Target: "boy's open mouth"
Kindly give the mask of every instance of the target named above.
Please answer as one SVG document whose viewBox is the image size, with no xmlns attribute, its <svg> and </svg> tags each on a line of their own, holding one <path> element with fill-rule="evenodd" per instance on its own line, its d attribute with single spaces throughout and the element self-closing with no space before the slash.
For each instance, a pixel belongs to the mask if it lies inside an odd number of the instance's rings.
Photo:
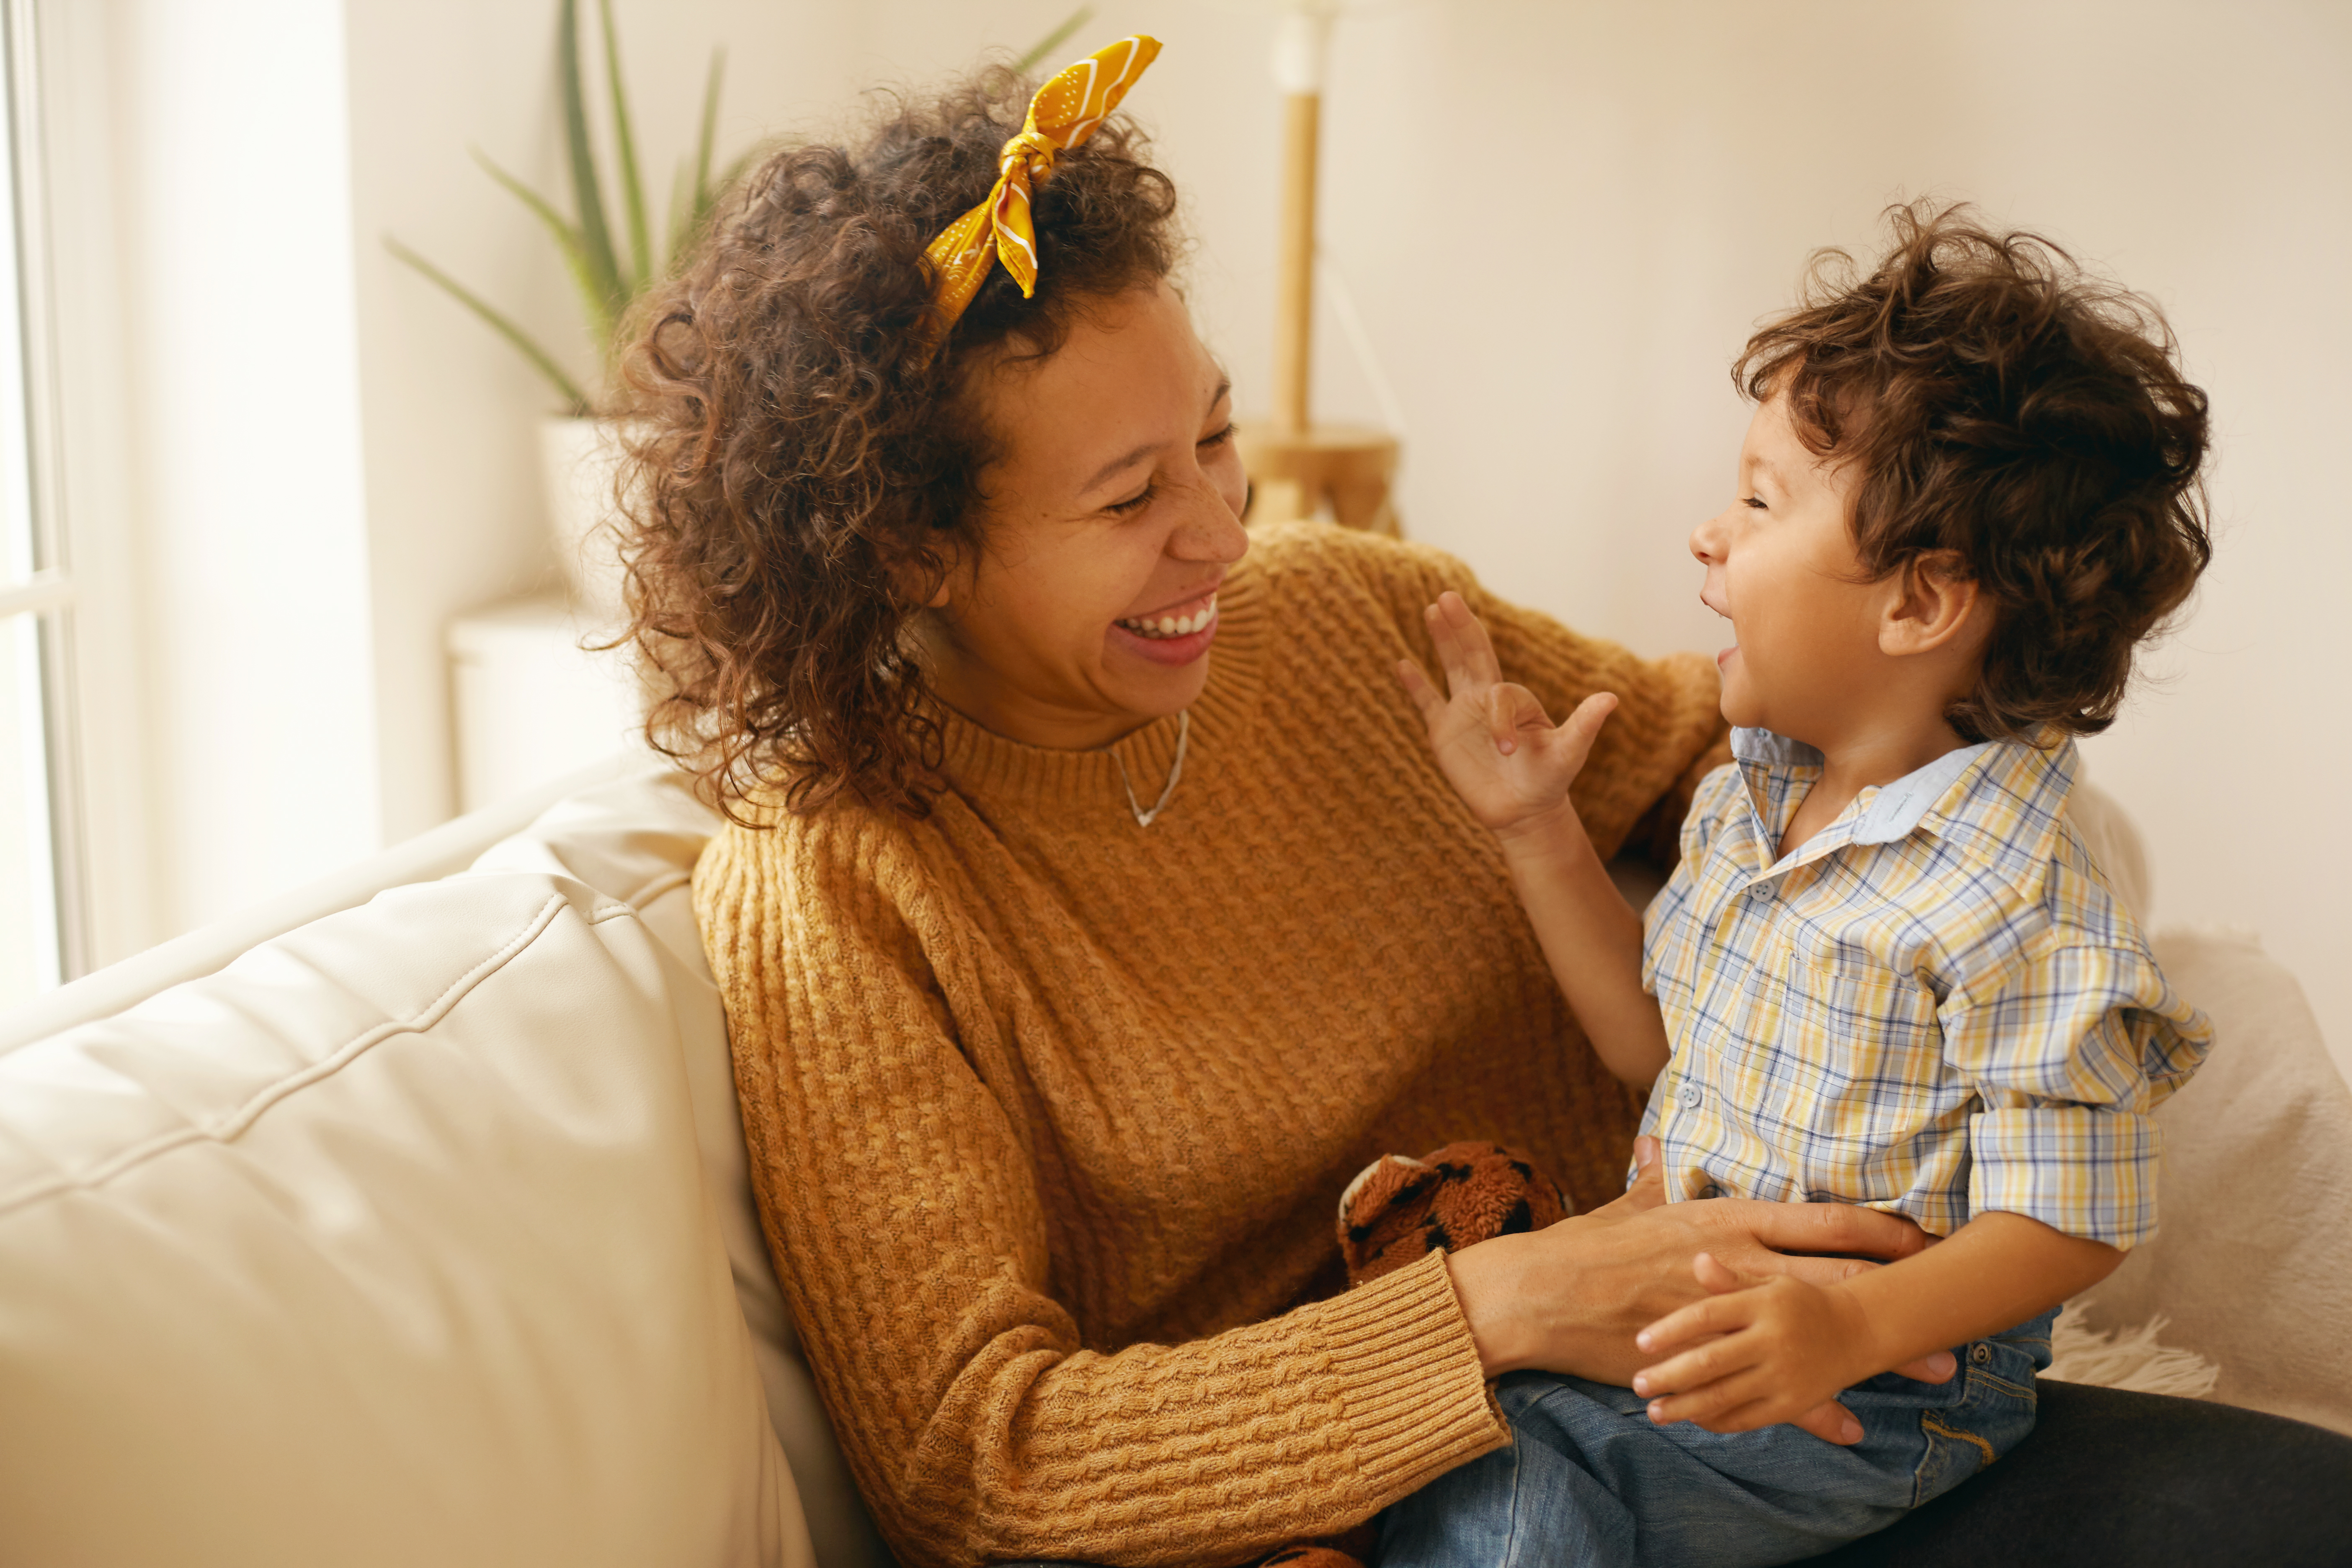
<svg viewBox="0 0 2352 1568">
<path fill-rule="evenodd" d="M 1727 621 L 1732 619 L 1727 610 L 1716 604 L 1703 589 L 1700 596 L 1702 604 L 1711 611 Z M 1726 668 L 1728 659 L 1739 650 L 1736 640 L 1733 645 L 1723 649 L 1715 657 L 1719 673 Z"/>
</svg>

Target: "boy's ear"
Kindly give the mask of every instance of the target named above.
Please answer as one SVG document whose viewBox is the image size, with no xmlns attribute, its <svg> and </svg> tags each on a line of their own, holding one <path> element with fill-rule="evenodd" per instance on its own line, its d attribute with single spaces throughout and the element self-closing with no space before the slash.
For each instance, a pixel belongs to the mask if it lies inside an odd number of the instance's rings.
<svg viewBox="0 0 2352 1568">
<path fill-rule="evenodd" d="M 1882 652 L 1891 657 L 1916 656 L 1944 649 L 1974 653 L 1989 632 L 1979 585 L 1956 551 L 1927 552 L 1906 562 L 1889 582 L 1890 592 L 1882 607 L 1877 640 Z"/>
</svg>

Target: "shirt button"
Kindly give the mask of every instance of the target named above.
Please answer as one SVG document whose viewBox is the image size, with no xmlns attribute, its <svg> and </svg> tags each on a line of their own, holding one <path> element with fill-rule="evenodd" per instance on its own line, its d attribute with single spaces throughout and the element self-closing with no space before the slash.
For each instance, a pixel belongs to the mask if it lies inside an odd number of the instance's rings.
<svg viewBox="0 0 2352 1568">
<path fill-rule="evenodd" d="M 1676 1097 L 1679 1103 L 1685 1109 L 1696 1109 L 1703 1100 L 1703 1091 L 1695 1081 L 1685 1080 L 1679 1086 Z"/>
<path fill-rule="evenodd" d="M 1750 885 L 1747 890 L 1748 897 L 1758 902 L 1769 901 L 1773 896 L 1773 888 L 1770 883 L 1759 881 Z"/>
</svg>

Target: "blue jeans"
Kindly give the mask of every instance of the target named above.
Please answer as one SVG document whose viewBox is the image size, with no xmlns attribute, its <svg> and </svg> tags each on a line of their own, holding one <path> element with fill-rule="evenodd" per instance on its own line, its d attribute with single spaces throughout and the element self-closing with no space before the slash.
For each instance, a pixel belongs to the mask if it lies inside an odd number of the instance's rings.
<svg viewBox="0 0 2352 1568">
<path fill-rule="evenodd" d="M 1452 1470 L 1379 1515 L 1378 1568 L 1755 1568 L 1808 1558 L 1881 1529 L 1989 1465 L 2031 1432 L 2035 1417 L 2034 1373 L 2049 1364 L 2052 1311 L 1999 1336 L 1960 1347 L 1958 1373 L 1942 1385 L 1883 1373 L 1840 1396 L 1865 1430 L 1859 1445 L 1834 1446 L 1790 1425 L 1721 1436 L 1684 1422 L 1662 1428 L 1648 1421 L 1644 1399 L 1627 1389 L 1552 1373 L 1513 1373 L 1499 1380 L 1495 1392 L 1514 1432 L 1511 1444 Z"/>
</svg>

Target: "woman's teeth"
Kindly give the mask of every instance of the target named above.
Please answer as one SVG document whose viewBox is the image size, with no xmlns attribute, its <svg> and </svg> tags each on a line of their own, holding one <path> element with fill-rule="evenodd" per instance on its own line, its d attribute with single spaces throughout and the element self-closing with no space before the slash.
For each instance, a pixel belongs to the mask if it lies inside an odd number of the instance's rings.
<svg viewBox="0 0 2352 1568">
<path fill-rule="evenodd" d="M 1201 609 L 1188 616 L 1129 618 L 1118 619 L 1116 624 L 1139 636 L 1153 639 L 1177 637 L 1192 635 L 1205 628 L 1215 616 L 1216 603 L 1213 595 Z"/>
</svg>

